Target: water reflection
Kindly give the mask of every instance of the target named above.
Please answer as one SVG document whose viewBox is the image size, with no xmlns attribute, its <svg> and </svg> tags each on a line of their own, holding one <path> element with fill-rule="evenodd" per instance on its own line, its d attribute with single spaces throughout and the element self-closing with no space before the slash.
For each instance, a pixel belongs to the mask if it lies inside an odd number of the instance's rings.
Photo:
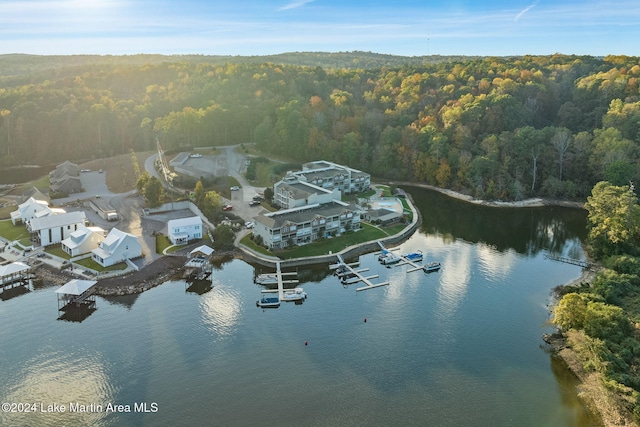
<svg viewBox="0 0 640 427">
<path fill-rule="evenodd" d="M 207 328 L 221 337 L 233 335 L 237 329 L 243 304 L 240 299 L 237 291 L 222 284 L 215 276 L 212 281 L 213 291 L 205 294 L 200 297 L 199 305 L 202 313 L 202 319 Z"/>
<path fill-rule="evenodd" d="M 517 259 L 517 254 L 512 250 L 507 250 L 503 252 L 498 252 L 492 247 L 485 244 L 479 244 L 476 249 L 476 253 L 479 265 L 479 269 L 487 279 L 494 281 L 501 281 L 511 273 Z"/>
<path fill-rule="evenodd" d="M 483 242 L 501 252 L 510 249 L 522 254 L 534 255 L 541 251 L 561 251 L 568 240 L 583 240 L 586 236 L 586 210 L 556 207 L 532 208 L 499 208 L 474 205 L 445 196 L 435 191 L 410 186 L 406 191 L 411 193 L 416 205 L 423 214 L 422 230 L 428 234 L 440 234 L 453 240 L 460 239 L 475 243 Z"/>
<path fill-rule="evenodd" d="M 441 271 L 440 285 L 438 289 L 438 304 L 437 309 L 439 315 L 447 318 L 454 315 L 460 302 L 464 299 L 471 276 L 471 271 L 473 259 L 473 250 L 470 245 L 456 244 L 454 250 L 448 251 L 443 261 L 443 267 Z"/>
<path fill-rule="evenodd" d="M 106 413 L 102 411 L 83 413 L 69 413 L 70 404 L 94 405 L 104 405 L 114 401 L 114 393 L 104 366 L 98 355 L 72 354 L 65 352 L 48 352 L 44 351 L 34 358 L 24 362 L 21 369 L 14 375 L 15 383 L 8 382 L 3 388 L 2 402 L 37 402 L 37 411 L 26 413 L 10 413 L 0 412 L 0 425 L 64 426 L 69 425 L 104 425 Z M 66 413 L 42 412 L 54 403 L 65 407 Z"/>
</svg>

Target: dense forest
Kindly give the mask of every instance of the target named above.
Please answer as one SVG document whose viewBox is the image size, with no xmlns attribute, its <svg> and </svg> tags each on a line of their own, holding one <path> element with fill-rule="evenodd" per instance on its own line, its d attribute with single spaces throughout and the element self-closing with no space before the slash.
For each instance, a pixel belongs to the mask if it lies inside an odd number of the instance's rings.
<svg viewBox="0 0 640 427">
<path fill-rule="evenodd" d="M 215 146 L 255 142 L 260 150 L 301 162 L 320 158 L 340 162 L 369 172 L 380 178 L 427 183 L 458 190 L 485 199 L 517 200 L 534 196 L 584 199 L 597 181 L 606 180 L 618 186 L 637 180 L 640 133 L 639 63 L 637 57 L 539 56 L 472 58 L 436 57 L 402 57 L 356 52 L 336 54 L 296 53 L 267 57 L 162 56 L 156 55 L 43 57 L 20 55 L 0 55 L 0 165 L 46 164 L 68 160 L 78 161 L 155 148 L 156 137 L 166 150 L 181 150 L 196 146 Z"/>
</svg>

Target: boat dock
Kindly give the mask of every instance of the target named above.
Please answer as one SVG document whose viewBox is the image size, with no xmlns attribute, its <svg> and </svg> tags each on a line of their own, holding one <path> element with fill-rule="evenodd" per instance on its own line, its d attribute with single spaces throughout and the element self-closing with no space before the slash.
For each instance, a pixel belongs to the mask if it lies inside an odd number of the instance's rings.
<svg viewBox="0 0 640 427">
<path fill-rule="evenodd" d="M 424 265 L 414 261 L 410 259 L 404 255 L 396 255 L 399 259 L 396 265 L 398 266 L 405 265 L 410 265 L 411 267 L 405 272 L 409 273 L 421 270 L 427 272 L 436 270 L 440 268 L 440 263 L 431 263 Z M 382 242 L 379 241 L 377 242 L 381 249 L 381 253 L 390 253 L 391 250 L 385 247 Z M 421 255 L 421 250 L 417 252 Z M 422 263 L 422 256 L 420 261 Z"/>
<path fill-rule="evenodd" d="M 553 255 L 547 255 L 549 254 L 545 255 L 545 259 L 550 259 L 556 261 L 570 264 L 579 266 L 586 269 L 590 269 L 593 265 L 587 261 L 579 260 L 571 258 L 557 256 Z"/>
<path fill-rule="evenodd" d="M 378 274 L 366 277 L 361 273 L 368 271 L 368 268 L 360 269 L 353 268 L 360 263 L 354 263 L 350 264 L 346 263 L 340 254 L 337 254 L 338 262 L 337 264 L 330 265 L 329 268 L 337 271 L 337 274 L 345 284 L 352 284 L 362 282 L 366 285 L 355 290 L 358 291 L 372 289 L 377 287 L 390 285 L 388 281 L 380 283 L 374 283 L 370 280 L 380 277 Z"/>
<path fill-rule="evenodd" d="M 306 294 L 301 288 L 289 289 L 284 288 L 284 284 L 298 284 L 300 280 L 294 279 L 289 279 L 285 280 L 282 276 L 294 276 L 298 274 L 294 272 L 282 272 L 280 262 L 276 262 L 276 271 L 274 274 L 277 280 L 277 289 L 265 289 L 260 292 L 263 294 L 277 294 L 277 297 L 272 297 L 264 296 L 256 302 L 256 306 L 264 308 L 278 308 L 281 301 L 292 301 L 294 302 L 306 299 Z"/>
</svg>

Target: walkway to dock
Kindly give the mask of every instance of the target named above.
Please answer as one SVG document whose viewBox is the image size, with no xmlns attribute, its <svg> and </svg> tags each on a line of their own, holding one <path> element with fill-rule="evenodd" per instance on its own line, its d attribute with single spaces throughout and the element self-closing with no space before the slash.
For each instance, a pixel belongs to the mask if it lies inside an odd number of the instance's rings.
<svg viewBox="0 0 640 427">
<path fill-rule="evenodd" d="M 570 264 L 579 266 L 586 269 L 590 269 L 593 265 L 587 261 L 579 260 L 571 258 L 557 256 L 553 255 L 548 255 L 548 254 L 544 256 L 546 259 L 550 259 L 552 260 Z"/>
</svg>

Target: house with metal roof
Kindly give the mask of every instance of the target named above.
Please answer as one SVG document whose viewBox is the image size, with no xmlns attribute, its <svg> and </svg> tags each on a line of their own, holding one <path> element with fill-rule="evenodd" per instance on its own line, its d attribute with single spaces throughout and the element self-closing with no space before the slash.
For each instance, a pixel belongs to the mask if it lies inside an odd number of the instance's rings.
<svg viewBox="0 0 640 427">
<path fill-rule="evenodd" d="M 262 213 L 254 218 L 253 234 L 261 239 L 263 245 L 271 249 L 279 249 L 294 245 L 300 245 L 310 243 L 320 238 L 338 235 L 347 231 L 360 228 L 360 215 L 361 209 L 355 205 L 335 200 L 330 203 L 309 205 L 268 213 Z"/>
<path fill-rule="evenodd" d="M 16 225 L 19 223 L 26 223 L 32 219 L 37 217 L 49 215 L 51 211 L 46 200 L 38 200 L 31 197 L 19 205 L 17 210 L 10 213 L 12 223 Z M 45 212 L 45 215 L 41 214 Z"/>
<path fill-rule="evenodd" d="M 64 213 L 36 218 L 31 219 L 27 224 L 27 229 L 31 234 L 31 239 L 34 244 L 44 246 L 55 244 L 60 242 L 68 237 L 81 226 L 85 225 L 86 219 L 85 213 L 81 211 L 73 211 L 75 212 Z"/>
<path fill-rule="evenodd" d="M 61 248 L 68 254 L 73 257 L 91 252 L 93 249 L 97 248 L 99 244 L 105 237 L 105 230 L 99 227 L 87 227 L 80 225 L 77 230 L 73 232 L 65 239 L 61 243 Z"/>
<path fill-rule="evenodd" d="M 108 267 L 128 259 L 129 260 L 142 256 L 142 247 L 137 237 L 133 235 L 114 228 L 113 228 L 102 242 L 96 248 L 91 251 L 92 259 L 104 267 Z"/>
</svg>

